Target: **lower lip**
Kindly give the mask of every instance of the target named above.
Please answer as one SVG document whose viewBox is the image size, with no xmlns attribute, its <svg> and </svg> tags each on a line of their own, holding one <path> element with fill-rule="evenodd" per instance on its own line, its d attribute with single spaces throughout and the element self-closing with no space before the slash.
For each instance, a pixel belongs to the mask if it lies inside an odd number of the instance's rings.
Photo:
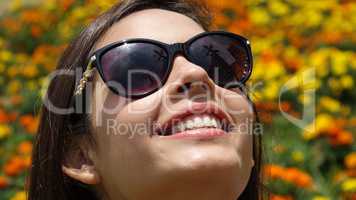
<svg viewBox="0 0 356 200">
<path fill-rule="evenodd" d="M 219 137 L 223 136 L 228 134 L 228 133 L 220 129 L 214 128 L 199 128 L 201 129 L 197 129 L 180 132 L 172 135 L 166 136 L 159 136 L 160 138 L 167 139 L 183 139 L 187 138 L 198 139 L 207 139 Z"/>
</svg>

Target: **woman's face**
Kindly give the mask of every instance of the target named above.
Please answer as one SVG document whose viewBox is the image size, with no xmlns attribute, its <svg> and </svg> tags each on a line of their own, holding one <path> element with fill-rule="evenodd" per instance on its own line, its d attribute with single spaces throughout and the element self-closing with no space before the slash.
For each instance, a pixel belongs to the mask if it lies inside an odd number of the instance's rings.
<svg viewBox="0 0 356 200">
<path fill-rule="evenodd" d="M 230 90 L 218 87 L 202 68 L 190 62 L 183 55 L 178 55 L 174 61 L 172 71 L 163 87 L 156 92 L 146 97 L 136 100 L 132 100 L 112 94 L 96 73 L 95 87 L 93 95 L 92 120 L 98 147 L 92 159 L 96 170 L 99 175 L 98 184 L 102 186 L 109 199 L 152 200 L 178 200 L 217 199 L 232 200 L 237 198 L 245 187 L 248 181 L 253 163 L 252 151 L 253 143 L 252 135 L 247 133 L 253 116 L 250 105 L 247 99 L 238 89 Z M 204 32 L 201 26 L 187 16 L 174 12 L 158 9 L 148 9 L 131 14 L 112 26 L 97 43 L 95 49 L 123 39 L 136 38 L 145 38 L 157 40 L 168 44 L 184 42 L 199 33 Z M 226 132 L 222 135 L 208 138 L 200 137 L 188 137 L 182 138 L 176 137 L 158 136 L 152 127 L 156 125 L 163 125 L 169 120 L 182 113 L 186 113 L 193 121 L 203 116 L 214 118 L 218 115 L 238 127 L 231 132 Z M 183 121 L 182 115 L 176 121 Z M 190 83 L 190 87 L 183 87 Z M 203 131 L 202 128 L 195 131 Z"/>
</svg>

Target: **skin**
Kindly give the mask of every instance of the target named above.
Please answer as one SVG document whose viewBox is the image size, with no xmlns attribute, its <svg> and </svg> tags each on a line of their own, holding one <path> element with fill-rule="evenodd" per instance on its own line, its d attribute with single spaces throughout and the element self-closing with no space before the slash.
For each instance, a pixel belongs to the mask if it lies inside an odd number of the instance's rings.
<svg viewBox="0 0 356 200">
<path fill-rule="evenodd" d="M 86 159 L 76 158 L 63 166 L 63 172 L 69 176 L 79 181 L 96 186 L 104 195 L 103 199 L 122 200 L 215 200 L 219 199 L 230 200 L 236 200 L 246 186 L 254 163 L 252 153 L 253 142 L 251 134 L 246 134 L 248 130 L 237 130 L 224 136 L 206 140 L 192 139 L 168 139 L 149 136 L 152 132 L 148 119 L 155 123 L 163 123 L 174 114 L 196 103 L 209 102 L 215 104 L 225 112 L 234 123 L 238 125 L 246 123 L 246 119 L 253 119 L 250 105 L 245 96 L 238 90 L 228 90 L 215 85 L 202 68 L 190 62 L 180 54 L 174 60 L 172 71 L 165 85 L 158 91 L 144 98 L 133 101 L 116 95 L 109 91 L 99 76 L 95 75 L 91 121 L 95 130 L 96 148 L 83 148 L 81 156 L 86 156 Z M 119 40 L 133 38 L 147 38 L 161 41 L 169 44 L 179 42 L 184 42 L 199 33 L 204 32 L 201 26 L 185 15 L 160 9 L 148 9 L 130 14 L 115 24 L 100 38 L 95 47 L 97 49 Z M 178 88 L 188 82 L 195 83 L 183 93 Z M 143 124 L 148 126 L 137 130 L 125 130 L 121 127 L 134 127 Z"/>
</svg>

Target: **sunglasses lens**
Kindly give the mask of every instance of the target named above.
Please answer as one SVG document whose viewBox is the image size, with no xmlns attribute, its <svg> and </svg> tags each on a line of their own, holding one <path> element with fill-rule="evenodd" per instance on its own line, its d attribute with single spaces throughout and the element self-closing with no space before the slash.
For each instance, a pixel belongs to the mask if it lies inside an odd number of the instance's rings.
<svg viewBox="0 0 356 200">
<path fill-rule="evenodd" d="M 153 91 L 161 87 L 162 81 L 167 76 L 168 62 L 168 53 L 162 48 L 157 45 L 149 43 L 127 43 L 109 50 L 101 56 L 102 73 L 107 84 L 111 88 L 116 92 L 123 95 L 134 96 L 144 95 Z"/>
<path fill-rule="evenodd" d="M 217 34 L 215 35 L 208 35 L 200 38 L 192 42 L 188 49 L 189 58 L 191 62 L 204 68 L 212 79 L 214 80 L 216 84 L 222 87 L 234 87 L 238 83 L 244 82 L 249 76 L 251 72 L 252 66 L 251 62 L 249 55 L 249 47 L 246 45 L 244 40 L 234 37 L 227 35 Z"/>
</svg>

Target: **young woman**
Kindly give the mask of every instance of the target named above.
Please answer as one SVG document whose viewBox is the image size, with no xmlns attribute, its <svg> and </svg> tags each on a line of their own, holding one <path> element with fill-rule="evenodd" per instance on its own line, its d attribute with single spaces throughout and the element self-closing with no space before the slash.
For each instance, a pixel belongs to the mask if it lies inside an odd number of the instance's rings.
<svg viewBox="0 0 356 200">
<path fill-rule="evenodd" d="M 68 47 L 62 56 L 52 77 L 42 109 L 40 126 L 35 145 L 29 184 L 29 200 L 67 200 L 72 199 L 99 200 L 216 200 L 261 199 L 260 167 L 261 163 L 261 152 L 260 135 L 253 132 L 257 119 L 254 108 L 243 87 L 251 73 L 252 65 L 251 50 L 247 39 L 231 33 L 211 30 L 209 13 L 205 6 L 197 2 L 178 0 L 129 0 L 122 1 L 100 16 L 77 37 Z"/>
</svg>

